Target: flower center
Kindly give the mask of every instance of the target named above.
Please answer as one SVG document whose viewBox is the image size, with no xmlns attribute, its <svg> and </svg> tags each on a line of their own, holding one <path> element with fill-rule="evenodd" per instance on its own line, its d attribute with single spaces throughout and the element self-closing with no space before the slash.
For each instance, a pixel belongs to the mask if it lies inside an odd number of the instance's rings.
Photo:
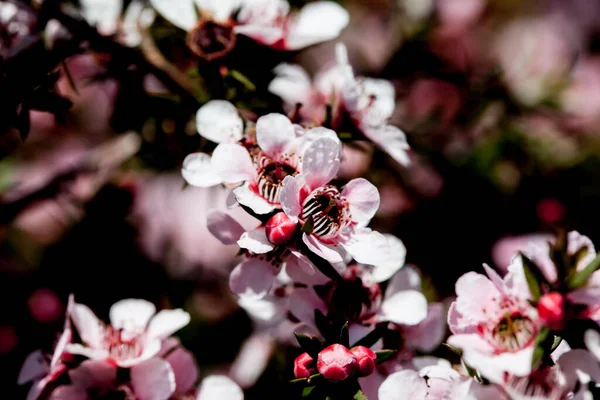
<svg viewBox="0 0 600 400">
<path fill-rule="evenodd" d="M 198 25 L 189 32 L 187 41 L 190 48 L 194 54 L 209 61 L 222 57 L 231 51 L 235 45 L 237 38 L 232 26 L 221 24 L 209 19 L 205 19 L 200 21 Z"/>
<path fill-rule="evenodd" d="M 259 161 L 259 172 L 257 180 L 257 190 L 260 195 L 271 204 L 280 204 L 280 194 L 283 180 L 288 176 L 292 176 L 296 174 L 296 170 L 292 167 L 283 163 L 273 161 L 263 156 Z M 262 163 L 265 166 L 261 166 Z"/>
<path fill-rule="evenodd" d="M 104 340 L 105 346 L 108 349 L 110 358 L 119 361 L 140 357 L 143 350 L 144 332 L 132 335 L 128 331 L 128 335 L 124 335 L 123 329 L 116 329 L 111 326 L 106 328 Z"/>
<path fill-rule="evenodd" d="M 347 201 L 340 193 L 338 189 L 332 186 L 329 186 L 317 189 L 310 193 L 303 203 L 302 218 L 305 221 L 312 217 L 313 223 L 313 229 L 312 233 L 323 239 L 328 239 L 334 237 L 340 230 L 344 226 L 348 223 L 349 219 L 347 216 L 348 212 Z"/>
<path fill-rule="evenodd" d="M 505 315 L 489 333 L 488 341 L 499 350 L 513 352 L 527 346 L 535 338 L 537 331 L 535 324 L 529 317 L 516 313 L 518 314 Z"/>
</svg>

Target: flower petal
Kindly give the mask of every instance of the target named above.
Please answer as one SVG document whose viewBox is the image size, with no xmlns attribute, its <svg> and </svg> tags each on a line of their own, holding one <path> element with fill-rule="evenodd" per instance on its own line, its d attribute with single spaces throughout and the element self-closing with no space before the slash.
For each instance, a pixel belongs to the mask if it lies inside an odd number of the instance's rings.
<svg viewBox="0 0 600 400">
<path fill-rule="evenodd" d="M 196 125 L 198 133 L 203 137 L 215 143 L 235 143 L 242 139 L 243 135 L 243 121 L 236 107 L 230 102 L 223 100 L 212 100 L 207 103 L 198 110 L 196 116 Z"/>
<path fill-rule="evenodd" d="M 280 322 L 285 316 L 287 312 L 286 299 L 271 297 L 268 296 L 260 299 L 247 297 L 240 297 L 238 303 L 249 315 L 253 320 L 261 324 L 271 325 Z"/>
<path fill-rule="evenodd" d="M 356 222 L 366 222 L 373 218 L 380 204 L 380 197 L 377 188 L 367 180 L 363 178 L 357 178 L 352 180 L 345 185 L 342 194 L 348 200 L 350 209 L 352 216 L 352 220 Z"/>
<path fill-rule="evenodd" d="M 398 273 L 394 275 L 393 279 L 389 282 L 385 293 L 385 297 L 389 297 L 398 292 L 409 290 L 414 290 L 421 291 L 421 278 L 419 273 L 415 267 L 409 266 L 404 266 Z"/>
<path fill-rule="evenodd" d="M 69 376 L 72 382 L 77 386 L 85 388 L 102 388 L 111 387 L 115 383 L 117 376 L 117 368 L 109 364 L 102 360 L 87 360 L 82 362 L 79 366 L 69 372 Z"/>
<path fill-rule="evenodd" d="M 156 307 L 149 301 L 141 299 L 125 299 L 116 303 L 110 308 L 109 315 L 112 327 L 117 329 L 122 328 L 127 331 L 130 330 L 136 330 L 142 328 L 146 328 L 151 318 L 156 312 Z"/>
<path fill-rule="evenodd" d="M 323 301 L 312 288 L 296 288 L 290 297 L 289 306 L 289 311 L 294 317 L 310 326 L 315 326 L 315 311 L 318 310 L 326 314 L 327 309 Z"/>
<path fill-rule="evenodd" d="M 397 127 L 390 125 L 380 125 L 376 126 L 360 126 L 363 133 L 380 148 L 387 153 L 397 162 L 402 165 L 407 166 L 410 164 L 410 159 L 408 153 L 410 147 L 407 142 L 405 133 Z"/>
<path fill-rule="evenodd" d="M 17 381 L 18 385 L 23 385 L 34 380 L 43 378 L 49 371 L 49 365 L 44 356 L 41 350 L 38 350 L 33 352 L 26 358 L 20 371 L 18 377 Z"/>
<path fill-rule="evenodd" d="M 212 157 L 212 165 L 214 169 L 226 183 L 236 183 L 254 179 L 256 175 L 256 170 L 247 149 L 240 145 L 228 143 L 222 143 L 217 146 L 214 151 Z"/>
<path fill-rule="evenodd" d="M 276 76 L 270 83 L 268 87 L 269 92 L 273 93 L 281 98 L 285 104 L 289 105 L 289 111 L 298 104 L 309 104 L 312 91 L 312 86 L 310 77 L 302 67 L 298 65 L 284 63 L 277 66 L 274 70 Z"/>
<path fill-rule="evenodd" d="M 304 6 L 299 13 L 293 18 L 289 33 L 286 39 L 285 44 L 286 49 L 293 50 L 300 49 L 318 43 L 330 40 L 338 37 L 342 30 L 348 25 L 350 18 L 348 12 L 340 5 L 331 1 L 317 1 Z"/>
<path fill-rule="evenodd" d="M 280 194 L 280 202 L 283 210 L 292 221 L 297 222 L 300 214 L 302 210 L 302 206 L 300 200 L 300 193 L 305 184 L 304 175 L 297 175 L 296 177 L 288 176 L 283 180 L 282 187 Z"/>
<path fill-rule="evenodd" d="M 199 376 L 199 372 L 193 355 L 188 351 L 179 345 L 177 348 L 169 352 L 165 359 L 170 365 L 175 377 L 176 387 L 176 392 L 179 394 L 185 394 L 194 388 Z"/>
<path fill-rule="evenodd" d="M 284 153 L 296 139 L 294 127 L 291 121 L 283 114 L 272 113 L 259 118 L 256 124 L 256 137 L 258 145 L 266 155 L 272 158 L 276 158 Z"/>
<path fill-rule="evenodd" d="M 108 351 L 104 349 L 98 348 L 87 347 L 81 344 L 77 343 L 68 343 L 65 348 L 66 352 L 70 354 L 81 355 L 88 358 L 92 360 L 104 360 L 109 357 Z"/>
<path fill-rule="evenodd" d="M 106 0 L 102 1 L 92 0 L 80 0 L 81 10 L 84 17 L 90 25 L 95 26 L 102 35 L 112 35 L 116 33 L 119 18 L 122 12 L 123 4 L 123 0 Z"/>
<path fill-rule="evenodd" d="M 230 274 L 229 283 L 231 291 L 241 297 L 258 298 L 263 298 L 270 290 L 275 280 L 277 271 L 271 263 L 255 258 L 249 258 L 237 266 Z"/>
<path fill-rule="evenodd" d="M 100 347 L 101 344 L 104 337 L 104 332 L 102 324 L 93 312 L 86 305 L 75 303 L 71 315 L 74 324 L 77 329 L 77 331 L 83 342 L 92 347 Z"/>
<path fill-rule="evenodd" d="M 424 400 L 427 396 L 428 389 L 425 381 L 416 371 L 408 370 L 403 370 L 389 375 L 381 385 L 378 392 L 379 400 L 403 400 L 407 399 Z"/>
<path fill-rule="evenodd" d="M 194 6 L 194 0 L 179 0 L 175 2 L 171 0 L 150 0 L 150 2 L 157 12 L 161 14 L 163 17 L 174 25 L 186 31 L 189 31 L 193 29 L 197 22 L 197 15 Z"/>
<path fill-rule="evenodd" d="M 272 355 L 274 350 L 274 341 L 268 334 L 253 334 L 244 342 L 230 369 L 230 376 L 239 384 L 244 388 L 249 388 L 253 386 L 265 370 Z"/>
<path fill-rule="evenodd" d="M 332 263 L 341 263 L 344 261 L 340 253 L 333 248 L 328 246 L 324 244 L 318 239 L 313 235 L 308 235 L 304 232 L 302 238 L 308 249 L 318 256 Z"/>
<path fill-rule="evenodd" d="M 207 217 L 207 225 L 209 232 L 225 245 L 232 245 L 237 243 L 237 242 L 246 231 L 235 219 L 228 214 L 218 210 L 212 210 Z"/>
<path fill-rule="evenodd" d="M 434 303 L 428 305 L 427 316 L 423 321 L 415 325 L 402 327 L 407 346 L 411 347 L 425 353 L 429 353 L 436 349 L 441 343 L 445 336 L 446 332 L 445 314 L 444 305 L 441 303 Z"/>
<path fill-rule="evenodd" d="M 589 351 L 600 361 L 600 333 L 593 330 L 587 330 L 584 335 L 585 344 Z"/>
<path fill-rule="evenodd" d="M 310 144 L 303 154 L 302 165 L 302 173 L 306 178 L 307 184 L 313 189 L 324 185 L 330 182 L 337 173 L 339 171 L 342 147 L 339 139 L 333 139 L 329 137 L 325 137 L 316 140 Z"/>
<path fill-rule="evenodd" d="M 233 192 L 238 203 L 244 206 L 248 207 L 257 214 L 267 214 L 271 212 L 277 208 L 267 201 L 252 190 L 250 189 L 248 185 L 244 185 L 236 188 Z"/>
<path fill-rule="evenodd" d="M 427 317 L 428 309 L 427 301 L 425 297 L 420 291 L 408 290 L 395 293 L 391 296 L 386 298 L 382 303 L 381 310 L 380 319 L 398 324 L 411 325 L 415 325 L 421 322 Z"/>
<path fill-rule="evenodd" d="M 218 172 L 213 166 L 209 155 L 204 153 L 191 153 L 184 159 L 181 172 L 183 177 L 188 184 L 198 187 L 209 187 L 224 183 Z"/>
<path fill-rule="evenodd" d="M 241 0 L 195 0 L 196 4 L 201 12 L 207 12 L 213 20 L 217 21 L 222 22 L 228 21 L 231 16 L 237 8 L 239 8 L 242 2 Z"/>
<path fill-rule="evenodd" d="M 263 254 L 273 250 L 275 246 L 267 239 L 264 227 L 260 227 L 250 231 L 244 232 L 240 238 L 237 242 L 240 247 L 248 250 L 256 254 Z"/>
<path fill-rule="evenodd" d="M 340 243 L 347 252 L 359 263 L 377 266 L 384 265 L 389 262 L 390 244 L 387 238 L 379 232 L 373 231 L 368 228 L 362 228 L 354 231 L 350 237 Z"/>
<path fill-rule="evenodd" d="M 381 283 L 391 278 L 404 266 L 406 253 L 406 249 L 402 241 L 393 235 L 385 234 L 384 235 L 388 241 L 388 246 L 387 261 L 381 263 L 370 271 L 370 275 L 374 282 Z"/>
<path fill-rule="evenodd" d="M 152 358 L 134 366 L 130 369 L 131 384 L 135 392 L 137 400 L 162 400 L 169 399 L 171 395 L 175 392 L 176 386 L 175 375 L 169 363 L 163 359 L 157 358 Z"/>
<path fill-rule="evenodd" d="M 217 375 L 213 375 L 205 378 L 202 382 L 199 389 L 199 393 L 196 400 L 213 400 L 217 399 L 230 400 L 243 400 L 244 396 L 243 392 L 239 386 L 231 379 L 225 376 Z"/>
<path fill-rule="evenodd" d="M 147 331 L 147 337 L 157 337 L 161 339 L 165 339 L 180 329 L 189 324 L 190 320 L 190 314 L 181 309 L 175 309 L 173 310 L 162 310 L 155 315 L 150 322 Z"/>
</svg>

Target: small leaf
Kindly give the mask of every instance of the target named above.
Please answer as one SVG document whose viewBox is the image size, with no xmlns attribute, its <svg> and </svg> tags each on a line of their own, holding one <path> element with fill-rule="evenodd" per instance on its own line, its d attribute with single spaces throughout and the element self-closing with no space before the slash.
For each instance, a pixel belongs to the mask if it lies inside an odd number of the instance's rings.
<svg viewBox="0 0 600 400">
<path fill-rule="evenodd" d="M 307 383 L 311 384 L 317 382 L 317 383 L 322 380 L 323 380 L 323 376 L 319 373 L 311 375 L 307 380 Z"/>
<path fill-rule="evenodd" d="M 482 383 L 483 381 L 481 377 L 476 369 L 472 367 L 464 361 L 464 359 L 463 358 L 462 362 L 465 368 L 465 369 L 470 377 L 474 378 L 477 382 Z"/>
<path fill-rule="evenodd" d="M 584 269 L 576 272 L 570 276 L 567 280 L 567 285 L 570 290 L 573 290 L 581 287 L 585 285 L 592 274 L 597 271 L 600 267 L 600 253 L 596 258 L 589 263 Z"/>
<path fill-rule="evenodd" d="M 587 256 L 589 252 L 589 248 L 587 246 L 583 246 L 574 254 L 570 257 L 571 263 L 571 265 L 576 266 Z"/>
<path fill-rule="evenodd" d="M 553 353 L 556 349 L 561 344 L 563 339 L 559 336 L 554 336 L 554 338 L 553 343 L 551 348 L 550 353 Z"/>
<path fill-rule="evenodd" d="M 462 349 L 452 346 L 446 343 L 443 343 L 442 345 L 447 348 L 451 351 L 455 353 L 456 355 L 461 356 L 462 356 Z"/>
<path fill-rule="evenodd" d="M 236 70 L 231 70 L 230 75 L 236 80 L 241 83 L 244 87 L 250 91 L 256 91 L 256 87 L 245 75 L 240 72 Z"/>
<path fill-rule="evenodd" d="M 308 353 L 312 358 L 316 360 L 318 356 L 318 354 L 323 348 L 321 343 L 319 339 L 315 336 L 310 336 L 298 333 L 294 333 L 299 344 L 302 350 Z"/>
<path fill-rule="evenodd" d="M 301 229 L 301 231 L 307 234 L 311 234 L 313 232 L 314 228 L 314 221 L 311 215 L 305 222 Z"/>
<path fill-rule="evenodd" d="M 548 338 L 551 330 L 547 328 L 543 328 L 540 332 L 536 338 L 534 352 L 532 358 L 532 367 L 534 370 L 543 359 L 546 352 L 545 343 Z"/>
<path fill-rule="evenodd" d="M 308 397 L 316 387 L 316 385 L 312 386 L 309 386 L 304 388 L 302 392 L 302 397 Z"/>
<path fill-rule="evenodd" d="M 521 256 L 523 268 L 526 280 L 533 299 L 534 301 L 538 301 L 542 294 L 540 285 L 539 276 L 540 275 L 539 268 L 534 262 L 527 257 L 521 253 L 520 256 Z"/>
<path fill-rule="evenodd" d="M 339 343 L 348 348 L 350 346 L 349 339 L 349 335 L 348 322 L 346 322 L 342 327 L 340 331 L 340 338 Z"/>
<path fill-rule="evenodd" d="M 392 350 L 387 349 L 385 350 L 381 350 L 375 351 L 376 357 L 376 364 L 380 364 L 388 360 L 394 356 L 397 352 L 398 351 Z"/>
<path fill-rule="evenodd" d="M 354 396 L 353 399 L 356 400 L 368 400 L 368 399 L 362 390 L 358 390 Z"/>
</svg>

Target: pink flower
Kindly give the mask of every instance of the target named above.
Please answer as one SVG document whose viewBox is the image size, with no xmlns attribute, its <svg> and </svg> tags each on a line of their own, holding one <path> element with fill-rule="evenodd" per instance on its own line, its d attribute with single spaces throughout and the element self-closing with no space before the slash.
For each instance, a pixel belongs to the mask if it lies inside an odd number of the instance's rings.
<svg viewBox="0 0 600 400">
<path fill-rule="evenodd" d="M 269 91 L 281 97 L 288 112 L 292 112 L 298 104 L 302 106 L 299 111 L 304 121 L 320 124 L 324 122 L 327 105 L 332 106 L 333 128 L 338 129 L 343 123 L 345 113 L 359 131 L 390 155 L 395 160 L 404 165 L 410 163 L 407 154 L 408 146 L 405 135 L 401 130 L 388 124 L 395 107 L 395 88 L 389 81 L 361 77 L 356 78 L 349 62 L 345 46 L 340 44 L 336 47 L 337 64 L 318 74 L 312 83 L 308 74 L 297 65 L 282 64 L 275 69 L 277 76 L 269 85 Z"/>
<path fill-rule="evenodd" d="M 276 245 L 281 245 L 287 243 L 292 237 L 296 231 L 297 226 L 297 222 L 292 221 L 285 213 L 281 212 L 273 216 L 266 222 L 265 227 L 267 237 L 270 242 Z"/>
<path fill-rule="evenodd" d="M 358 364 L 358 374 L 363 377 L 372 374 L 375 369 L 377 356 L 372 350 L 364 346 L 356 346 L 351 349 L 352 354 L 355 356 Z"/>
<path fill-rule="evenodd" d="M 73 354 L 79 354 L 94 360 L 102 360 L 124 368 L 131 367 L 155 356 L 161 349 L 162 341 L 189 323 L 190 317 L 188 313 L 180 309 L 174 310 L 163 310 L 157 313 L 154 305 L 148 301 L 137 299 L 126 299 L 115 303 L 110 310 L 110 325 L 103 324 L 87 306 L 76 303 L 73 308 L 72 319 L 84 344 L 67 344 L 67 351 Z"/>
<path fill-rule="evenodd" d="M 297 50 L 318 43 L 336 38 L 349 22 L 349 16 L 346 10 L 334 2 L 320 1 L 306 5 L 298 12 L 290 12 L 290 4 L 285 0 L 181 0 L 175 8 L 170 0 L 151 0 L 151 4 L 163 17 L 176 26 L 188 32 L 188 45 L 199 56 L 210 60 L 223 56 L 235 46 L 237 34 L 245 35 L 262 44 L 281 50 Z M 195 7 L 199 9 L 202 15 L 198 19 Z"/>
<path fill-rule="evenodd" d="M 536 337 L 542 326 L 535 308 L 529 303 L 530 297 L 526 282 L 517 274 L 510 273 L 503 279 L 488 266 L 484 266 L 489 277 L 473 272 L 466 273 L 456 283 L 457 298 L 450 307 L 448 322 L 453 335 L 447 340 L 449 345 L 462 349 L 463 360 L 493 382 L 502 382 L 505 372 L 517 376 L 526 376 L 530 374 L 532 366 L 532 360 Z"/>
<path fill-rule="evenodd" d="M 333 381 L 342 381 L 347 379 L 357 372 L 358 368 L 358 363 L 356 358 L 353 353 L 344 346 L 339 344 L 333 344 L 319 352 L 317 363 L 317 368 L 320 374 L 322 374 L 324 378 Z"/>
<path fill-rule="evenodd" d="M 316 372 L 316 368 L 314 360 L 309 354 L 305 352 L 297 357 L 294 362 L 294 374 L 296 378 L 307 378 Z"/>
<path fill-rule="evenodd" d="M 542 322 L 551 329 L 558 331 L 564 328 L 565 320 L 564 297 L 559 292 L 552 292 L 542 295 L 537 305 L 537 307 L 539 316 Z"/>
</svg>

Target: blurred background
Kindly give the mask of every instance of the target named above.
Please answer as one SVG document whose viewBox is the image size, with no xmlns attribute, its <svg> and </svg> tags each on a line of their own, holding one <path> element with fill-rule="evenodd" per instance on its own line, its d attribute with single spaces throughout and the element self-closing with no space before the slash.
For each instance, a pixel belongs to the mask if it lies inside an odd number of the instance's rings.
<svg viewBox="0 0 600 400">
<path fill-rule="evenodd" d="M 192 314 L 192 323 L 179 333 L 183 344 L 194 353 L 203 371 L 227 370 L 254 331 L 252 322 L 229 292 L 227 278 L 236 261 L 237 246 L 224 246 L 207 232 L 206 212 L 224 208 L 229 189 L 185 187 L 180 165 L 187 154 L 214 146 L 197 134 L 193 117 L 198 107 L 213 97 L 233 100 L 249 120 L 268 112 L 282 112 L 280 100 L 266 90 L 275 66 L 283 61 L 299 63 L 313 74 L 334 60 L 334 41 L 299 52 L 277 52 L 242 38 L 223 64 L 196 62 L 185 44 L 185 34 L 158 17 L 147 34 L 152 44 L 135 50 L 95 31 L 81 18 L 62 19 L 37 1 L 0 1 L 0 322 L 0 355 L 9 372 L 0 377 L 0 387 L 9 388 L 8 398 L 21 398 L 26 392 L 16 386 L 16 377 L 25 356 L 38 347 L 50 351 L 61 329 L 69 292 L 105 319 L 110 305 L 121 298 L 142 297 L 165 307 L 183 307 Z M 599 0 L 350 0 L 340 1 L 351 13 L 351 23 L 337 41 L 346 43 L 356 74 L 390 80 L 395 85 L 397 101 L 392 123 L 405 130 L 411 147 L 412 166 L 404 169 L 378 150 L 360 143 L 350 143 L 344 148 L 343 178 L 363 176 L 377 184 L 383 201 L 372 227 L 399 236 L 407 246 L 407 261 L 423 270 L 431 297 L 442 298 L 454 294 L 454 281 L 467 270 L 479 271 L 483 262 L 505 268 L 523 235 L 548 233 L 558 226 L 576 230 L 600 242 L 600 19 Z M 264 359 L 265 372 L 246 398 L 261 399 L 283 393 L 290 363 L 285 364 L 286 348 L 272 339 L 257 341 L 260 352 L 251 359 Z M 159 53 L 165 60 L 151 59 Z"/>
</svg>

